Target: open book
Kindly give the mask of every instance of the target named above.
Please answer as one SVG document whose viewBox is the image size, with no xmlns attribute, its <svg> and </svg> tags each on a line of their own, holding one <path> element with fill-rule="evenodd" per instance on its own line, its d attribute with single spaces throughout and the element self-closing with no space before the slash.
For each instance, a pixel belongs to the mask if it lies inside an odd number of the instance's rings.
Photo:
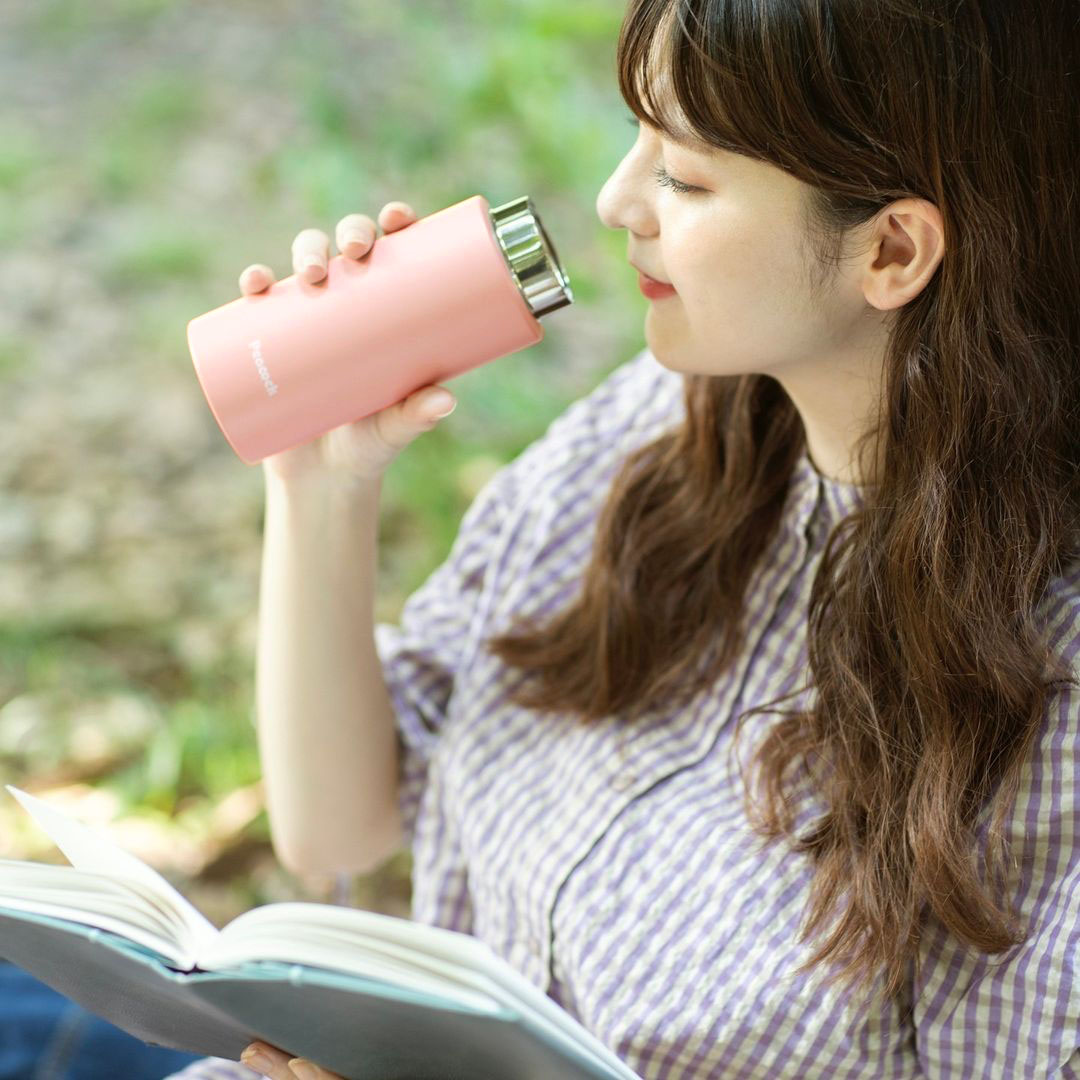
<svg viewBox="0 0 1080 1080">
<path fill-rule="evenodd" d="M 637 1080 L 636 1074 L 578 1022 L 482 942 L 468 935 L 364 910 L 314 903 L 273 903 L 251 909 L 218 930 L 157 872 L 97 831 L 77 822 L 46 802 L 8 785 L 8 789 L 63 852 L 71 867 L 0 858 L 0 954 L 91 1011 L 148 1043 L 234 1060 L 256 1038 L 316 1062 L 351 1080 L 538 1080 L 590 1078 Z"/>
</svg>

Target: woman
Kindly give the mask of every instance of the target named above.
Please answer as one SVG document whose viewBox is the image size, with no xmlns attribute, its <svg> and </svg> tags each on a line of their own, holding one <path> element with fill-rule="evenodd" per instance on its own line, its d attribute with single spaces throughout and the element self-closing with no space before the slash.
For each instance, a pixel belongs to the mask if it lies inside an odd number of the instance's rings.
<svg viewBox="0 0 1080 1080">
<path fill-rule="evenodd" d="M 1080 1077 L 1080 861 L 1077 778 L 1080 767 L 1080 283 L 1076 3 L 1056 0 L 1030 6 L 984 0 L 631 0 L 619 38 L 619 85 L 639 124 L 637 140 L 598 195 L 604 225 L 628 230 L 628 259 L 653 279 L 643 351 L 573 406 L 478 495 L 447 560 L 406 603 L 400 624 L 370 627 L 379 477 L 392 456 L 434 423 L 436 389 L 266 462 L 268 496 L 259 657 L 260 737 L 277 852 L 295 869 L 368 870 L 404 842 L 414 849 L 414 917 L 477 935 L 555 998 L 646 1078 L 823 1077 Z M 324 275 L 329 238 L 308 229 L 293 244 L 294 268 L 317 255 L 311 281 Z M 240 1065 L 204 1060 L 178 1077 L 252 1075 Z M 266 1076 L 309 1075 L 264 1045 Z M 362 257 L 376 238 L 371 219 L 355 214 L 341 222 L 368 228 L 351 254 Z M 264 289 L 274 275 L 255 265 L 241 279 L 244 291 Z M 408 208 L 384 208 L 384 231 L 415 220 Z M 311 716 L 312 687 L 333 693 L 321 715 Z"/>
</svg>

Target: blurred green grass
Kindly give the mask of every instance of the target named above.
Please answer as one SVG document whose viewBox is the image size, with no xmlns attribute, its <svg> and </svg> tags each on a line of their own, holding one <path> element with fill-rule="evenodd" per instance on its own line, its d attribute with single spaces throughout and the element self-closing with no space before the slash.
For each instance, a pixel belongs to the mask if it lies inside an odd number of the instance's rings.
<svg viewBox="0 0 1080 1080">
<path fill-rule="evenodd" d="M 9 91 L 25 91 L 28 104 L 0 118 L 0 196 L 18 212 L 0 215 L 0 238 L 8 260 L 39 258 L 46 274 L 64 269 L 113 324 L 78 356 L 82 366 L 178 375 L 198 397 L 184 335 L 185 321 L 238 295 L 237 276 L 257 260 L 288 276 L 291 238 L 312 224 L 331 235 L 339 217 L 402 198 L 423 215 L 480 192 L 494 204 L 530 193 L 571 278 L 576 303 L 547 319 L 541 344 L 453 379 L 458 411 L 399 456 L 385 477 L 377 618 L 393 620 L 405 598 L 447 554 L 466 506 L 490 474 L 541 435 L 554 416 L 642 345 L 642 304 L 625 265 L 626 237 L 601 226 L 594 205 L 599 187 L 631 143 L 615 81 L 614 48 L 624 5 L 586 0 L 481 0 L 299 5 L 273 1 L 210 6 L 164 0 L 45 0 L 9 14 L 7 50 L 25 66 L 8 66 Z M 122 815 L 175 815 L 179 806 L 210 806 L 257 780 L 251 628 L 195 648 L 192 618 L 225 625 L 217 596 L 198 594 L 195 576 L 178 576 L 175 602 L 159 617 L 134 618 L 123 608 L 55 600 L 45 614 L 32 602 L 0 613 L 0 764 L 8 781 L 28 786 L 75 781 L 115 794 Z M 192 557 L 223 578 L 234 571 L 241 552 L 250 576 L 261 544 L 260 473 L 244 472 L 204 410 L 209 450 L 169 446 L 174 473 L 138 472 L 147 499 L 169 500 L 177 477 L 203 472 L 239 477 L 252 510 L 219 527 L 230 539 Z M 61 361 L 46 347 L 61 311 L 46 284 L 41 300 L 0 331 L 0 386 L 33 391 Z M 79 703 L 127 702 L 112 731 L 103 704 L 95 722 L 115 742 L 113 755 L 78 757 Z M 10 815 L 0 817 L 10 856 L 39 850 Z M 74 494 L 80 480 L 56 467 L 55 495 Z M 43 471 L 9 468 L 10 495 Z M 79 466 L 96 475 L 111 466 L 98 449 Z M 151 456 L 131 442 L 115 448 L 116 459 Z M 263 812 L 248 833 L 265 847 L 269 835 Z M 104 572 L 105 547 L 87 556 L 90 573 Z M 268 897 L 245 888 L 229 903 L 248 904 Z M 30 567 L 39 550 L 29 542 L 17 551 Z M 214 535 L 213 507 L 196 526 Z M 111 429 L 87 444 L 110 446 Z"/>
</svg>

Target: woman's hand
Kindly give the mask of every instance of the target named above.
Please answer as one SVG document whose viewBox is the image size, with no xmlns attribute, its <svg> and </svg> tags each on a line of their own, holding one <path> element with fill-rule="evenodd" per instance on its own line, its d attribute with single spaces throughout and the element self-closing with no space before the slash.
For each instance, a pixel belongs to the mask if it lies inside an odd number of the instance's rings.
<svg viewBox="0 0 1080 1080">
<path fill-rule="evenodd" d="M 305 1059 L 292 1058 L 286 1053 L 266 1043 L 259 1041 L 251 1044 L 246 1048 L 241 1056 L 241 1062 L 249 1067 L 275 1080 L 343 1080 L 338 1074 L 332 1073 Z M 252 1057 L 257 1054 L 262 1060 Z"/>
<path fill-rule="evenodd" d="M 265 475 L 302 483 L 312 475 L 362 479 L 378 478 L 402 449 L 452 411 L 457 402 L 449 390 L 430 384 L 419 388 L 407 397 L 368 416 L 339 426 L 312 441 L 263 458 Z M 297 234 L 292 245 L 293 271 L 311 283 L 319 282 L 328 274 L 329 236 L 319 228 L 306 228 Z M 376 241 L 377 225 L 369 216 L 353 212 L 338 221 L 334 238 L 341 255 L 359 260 L 366 256 Z M 403 201 L 388 202 L 378 214 L 378 226 L 384 234 L 402 229 L 417 220 L 415 212 Z M 260 294 L 275 281 L 274 272 L 268 265 L 258 263 L 247 266 L 238 278 L 243 295 Z"/>
</svg>

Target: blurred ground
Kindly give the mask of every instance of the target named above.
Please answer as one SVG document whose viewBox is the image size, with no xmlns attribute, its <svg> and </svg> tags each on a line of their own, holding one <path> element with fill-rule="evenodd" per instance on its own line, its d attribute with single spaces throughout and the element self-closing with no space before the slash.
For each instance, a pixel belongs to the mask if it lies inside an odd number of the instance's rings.
<svg viewBox="0 0 1080 1080">
<path fill-rule="evenodd" d="M 571 277 L 576 302 L 545 321 L 545 341 L 450 382 L 460 402 L 455 415 L 407 449 L 387 475 L 381 524 L 378 619 L 394 621 L 404 599 L 446 555 L 465 507 L 492 471 L 528 445 L 566 405 L 641 346 L 642 303 L 625 262 L 625 234 L 610 233 L 595 219 L 595 193 L 632 140 L 615 83 L 614 48 L 623 4 L 544 0 L 374 3 L 184 3 L 161 0 L 6 0 L 0 7 L 0 466 L 0 779 L 49 799 L 109 834 L 171 878 L 218 926 L 253 905 L 283 899 L 331 899 L 330 879 L 300 879 L 279 868 L 270 847 L 254 737 L 253 674 L 263 504 L 262 473 L 234 457 L 202 398 L 185 344 L 186 321 L 239 295 L 236 277 L 249 262 L 265 262 L 287 277 L 292 237 L 307 225 L 328 231 L 348 212 L 376 213 L 390 199 L 405 199 L 421 216 L 480 192 L 494 204 L 530 193 Z M 0 857 L 65 861 L 6 792 L 0 792 Z M 349 902 L 404 914 L 408 901 L 408 855 L 350 886 Z"/>
</svg>

